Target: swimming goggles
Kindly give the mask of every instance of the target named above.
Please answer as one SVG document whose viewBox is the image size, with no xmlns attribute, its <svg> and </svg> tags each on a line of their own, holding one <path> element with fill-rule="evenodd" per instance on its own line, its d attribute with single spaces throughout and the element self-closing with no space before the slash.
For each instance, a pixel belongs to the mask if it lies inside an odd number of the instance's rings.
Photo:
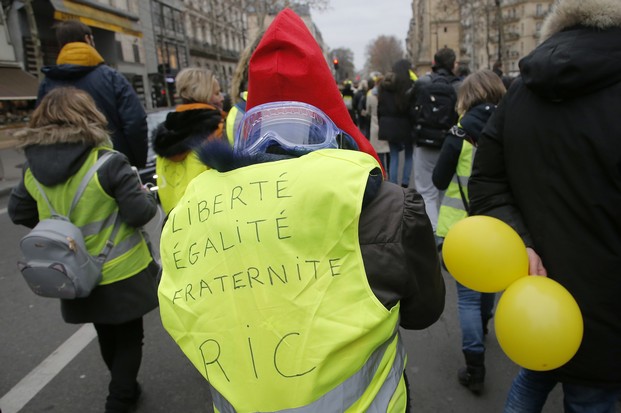
<svg viewBox="0 0 621 413">
<path fill-rule="evenodd" d="M 235 139 L 234 147 L 236 152 L 251 155 L 262 153 L 279 153 L 284 152 L 299 155 L 321 149 L 342 147 L 341 143 L 343 139 L 353 140 L 335 125 L 333 121 L 322 111 L 313 105 L 295 101 L 280 101 L 259 105 L 247 111 L 242 119 L 241 124 Z"/>
</svg>

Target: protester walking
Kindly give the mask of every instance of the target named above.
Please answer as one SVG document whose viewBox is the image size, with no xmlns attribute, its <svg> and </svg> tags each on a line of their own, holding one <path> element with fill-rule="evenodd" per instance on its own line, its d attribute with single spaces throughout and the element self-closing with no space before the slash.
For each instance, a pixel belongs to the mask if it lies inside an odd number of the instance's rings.
<svg viewBox="0 0 621 413">
<path fill-rule="evenodd" d="M 105 64 L 104 60 L 95 48 L 95 41 L 90 27 L 77 20 L 67 20 L 55 24 L 56 38 L 61 49 L 56 61 L 56 65 L 42 68 L 45 78 L 40 84 L 37 103 L 52 89 L 63 86 L 72 86 L 85 91 L 93 98 L 99 111 L 103 113 L 107 121 L 107 127 L 110 132 L 114 149 L 126 155 L 131 165 L 140 168 L 144 167 L 147 159 L 148 145 L 146 114 L 142 104 L 131 85 L 123 75 Z"/>
<path fill-rule="evenodd" d="M 172 213 L 162 233 L 163 277 L 159 289 L 162 323 L 210 385 L 216 411 L 352 411 L 405 412 L 409 395 L 404 373 L 406 359 L 398 328 L 423 329 L 434 323 L 443 311 L 445 290 L 431 228 L 419 193 L 383 181 L 381 168 L 370 145 L 351 120 L 321 50 L 302 20 L 288 8 L 277 15 L 250 60 L 248 107 L 234 151 L 220 142 L 210 140 L 201 150 L 201 158 L 216 169 L 209 170 L 192 181 L 179 205 Z"/>
<path fill-rule="evenodd" d="M 388 141 L 390 152 L 389 181 L 393 183 L 399 184 L 399 152 L 404 151 L 404 160 L 401 183 L 401 187 L 409 187 L 413 158 L 413 142 L 411 134 L 410 105 L 409 97 L 407 93 L 413 85 L 410 76 L 411 63 L 407 60 L 403 59 L 396 62 L 393 66 L 392 71 L 386 74 L 379 87 L 378 104 L 379 140 Z"/>
<path fill-rule="evenodd" d="M 177 91 L 183 103 L 177 106 L 175 111 L 168 114 L 165 121 L 153 133 L 153 148 L 156 154 L 156 173 L 159 198 L 164 211 L 167 215 L 175 206 L 184 193 L 189 182 L 207 168 L 197 157 L 195 149 L 208 139 L 224 139 L 223 134 L 224 117 L 221 109 L 222 99 L 219 83 L 211 71 L 203 68 L 186 68 L 179 72 L 175 79 Z"/>
<path fill-rule="evenodd" d="M 445 138 L 432 176 L 434 185 L 440 190 L 446 191 L 440 208 L 437 229 L 437 236 L 443 239 L 455 223 L 468 216 L 469 205 L 467 184 L 471 173 L 473 157 L 481 134 L 489 118 L 493 113 L 506 91 L 502 82 L 495 73 L 489 70 L 482 70 L 469 75 L 462 84 L 458 93 L 457 108 L 460 119 L 457 125 L 453 126 Z M 488 331 L 488 322 L 492 318 L 496 294 L 473 291 L 456 281 L 457 287 L 459 316 L 462 338 L 461 348 L 467 365 L 458 371 L 458 381 L 475 394 L 479 394 L 483 391 L 485 375 L 485 337 Z"/>
<path fill-rule="evenodd" d="M 381 75 L 377 77 L 376 82 L 373 88 L 371 88 L 367 94 L 366 101 L 366 111 L 370 119 L 370 126 L 369 130 L 370 138 L 370 143 L 376 152 L 383 167 L 389 176 L 390 154 L 390 149 L 387 141 L 379 140 L 379 124 L 377 111 L 378 101 L 379 85 L 383 79 Z"/>
<path fill-rule="evenodd" d="M 545 20 L 541 32 L 542 44 L 520 61 L 520 73 L 489 122 L 479 142 L 469 187 L 472 213 L 494 216 L 508 223 L 520 234 L 526 245 L 529 258 L 529 274 L 550 277 L 565 287 L 577 301 L 584 323 L 584 333 L 581 345 L 573 358 L 563 366 L 551 371 L 534 371 L 522 368 L 510 389 L 504 411 L 508 413 L 541 411 L 551 390 L 560 382 L 563 388 L 565 412 L 614 412 L 621 387 L 621 273 L 621 213 L 621 127 L 617 103 L 621 94 L 621 2 L 614 0 L 558 0 Z"/>
<path fill-rule="evenodd" d="M 79 184 L 88 171 L 105 153 L 113 152 L 111 158 L 98 169 L 95 176 L 89 182 L 80 201 L 73 209 L 69 219 L 82 230 L 88 251 L 93 255 L 99 254 L 104 244 L 112 237 L 112 249 L 103 265 L 101 282 L 86 298 L 61 299 L 61 311 L 64 321 L 72 324 L 93 323 L 97 334 L 102 356 L 111 376 L 105 407 L 105 413 L 126 413 L 137 404 L 141 391 L 137 379 L 142 357 L 143 331 L 143 315 L 157 307 L 156 280 L 159 268 L 140 229 L 155 215 L 157 208 L 156 200 L 142 185 L 125 157 L 112 149 L 112 144 L 106 128 L 106 119 L 97 109 L 93 100 L 86 92 L 73 88 L 60 87 L 48 92 L 34 112 L 28 128 L 16 134 L 24 149 L 26 158 L 22 180 L 13 190 L 9 198 L 8 213 L 14 223 L 33 228 L 39 221 L 50 217 L 51 211 L 45 197 L 58 213 L 66 215 Z M 116 236 L 112 236 L 116 228 L 114 217 L 118 215 L 120 221 Z"/>
<path fill-rule="evenodd" d="M 437 224 L 439 210 L 443 194 L 434 185 L 432 181 L 432 175 L 445 137 L 450 128 L 457 122 L 457 113 L 455 109 L 457 98 L 457 92 L 460 82 L 453 72 L 456 60 L 455 52 L 449 48 L 442 48 L 434 56 L 433 72 L 418 79 L 415 85 L 413 95 L 414 102 L 413 111 L 414 128 L 413 133 L 416 144 L 414 166 L 414 173 L 415 185 L 425 201 L 426 209 L 435 233 Z"/>
</svg>

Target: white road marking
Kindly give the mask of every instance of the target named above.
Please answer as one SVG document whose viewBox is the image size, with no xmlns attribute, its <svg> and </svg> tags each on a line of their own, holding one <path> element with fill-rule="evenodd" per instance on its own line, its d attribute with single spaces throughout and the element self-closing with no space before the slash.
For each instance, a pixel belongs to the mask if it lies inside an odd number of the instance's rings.
<svg viewBox="0 0 621 413">
<path fill-rule="evenodd" d="M 1 209 L 0 210 L 0 215 L 7 213 L 7 208 L 3 208 Z"/>
<path fill-rule="evenodd" d="M 17 413 L 43 388 L 96 337 L 96 332 L 92 324 L 85 324 L 26 376 L 7 393 L 0 400 L 0 407 L 3 413 Z"/>
</svg>

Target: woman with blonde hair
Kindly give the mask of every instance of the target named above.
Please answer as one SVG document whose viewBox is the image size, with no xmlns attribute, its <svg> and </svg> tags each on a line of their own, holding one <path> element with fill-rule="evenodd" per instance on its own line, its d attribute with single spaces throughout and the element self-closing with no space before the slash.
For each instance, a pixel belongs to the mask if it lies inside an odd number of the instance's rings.
<svg viewBox="0 0 621 413">
<path fill-rule="evenodd" d="M 203 142 L 208 139 L 222 139 L 224 116 L 222 110 L 223 99 L 218 81 L 210 70 L 202 68 L 187 68 L 180 71 L 176 78 L 176 87 L 183 103 L 177 106 L 175 111 L 168 114 L 165 122 L 159 125 L 153 136 L 153 148 L 156 154 L 156 169 L 159 198 L 166 215 L 170 212 L 184 193 L 189 182 L 195 177 L 208 168 L 198 159 L 194 150 Z"/>
<path fill-rule="evenodd" d="M 74 88 L 60 87 L 48 92 L 34 112 L 28 128 L 23 130 L 17 135 L 24 150 L 27 162 L 23 165 L 23 178 L 10 195 L 8 213 L 13 222 L 33 228 L 39 221 L 51 217 L 51 206 L 62 215 L 66 215 L 77 188 L 89 169 L 106 153 L 112 152 L 111 156 L 98 170 L 88 183 L 80 200 L 71 211 L 70 220 L 82 230 L 87 248 L 92 255 L 97 255 L 113 233 L 117 215 L 120 220 L 111 251 L 103 265 L 101 282 L 86 298 L 61 299 L 61 313 L 65 322 L 74 324 L 93 323 L 97 333 L 102 357 L 111 375 L 105 407 L 105 413 L 122 413 L 130 411 L 138 401 L 141 391 L 136 379 L 141 364 L 143 337 L 143 316 L 158 306 L 156 279 L 159 269 L 140 230 L 156 214 L 157 206 L 155 198 L 143 188 L 136 173 L 132 169 L 126 156 L 113 150 L 104 115 L 98 111 L 92 98 L 85 92 Z"/>
<path fill-rule="evenodd" d="M 467 183 L 471 172 L 474 155 L 478 141 L 487 122 L 506 91 L 501 79 L 491 70 L 480 70 L 468 76 L 459 89 L 457 103 L 457 111 L 460 116 L 458 123 L 450 130 L 445 139 L 432 178 L 434 185 L 441 190 L 446 190 L 440 209 L 437 227 L 437 236 L 444 238 L 452 226 L 460 220 L 468 216 L 469 205 Z M 487 325 L 492 316 L 495 299 L 495 293 L 483 293 L 471 290 L 457 282 L 459 318 L 462 331 L 462 350 L 467 366 L 458 371 L 458 381 L 475 394 L 482 393 L 485 374 L 484 358 L 485 352 L 484 338 L 487 333 Z"/>
</svg>

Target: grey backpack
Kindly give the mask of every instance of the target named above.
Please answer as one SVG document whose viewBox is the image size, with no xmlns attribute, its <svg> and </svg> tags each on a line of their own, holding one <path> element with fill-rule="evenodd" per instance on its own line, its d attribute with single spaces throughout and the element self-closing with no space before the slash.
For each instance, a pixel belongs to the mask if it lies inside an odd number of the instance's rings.
<svg viewBox="0 0 621 413">
<path fill-rule="evenodd" d="M 92 256 L 87 249 L 80 229 L 69 220 L 70 215 L 93 176 L 102 165 L 112 156 L 112 152 L 107 152 L 99 158 L 96 162 L 87 172 L 80 184 L 66 216 L 61 215 L 55 210 L 38 182 L 34 181 L 47 204 L 51 212 L 51 217 L 41 221 L 25 236 L 20 240 L 20 248 L 24 259 L 18 262 L 18 267 L 32 291 L 40 296 L 66 299 L 80 298 L 88 296 L 101 280 L 102 274 L 102 267 L 113 245 L 113 241 L 120 227 L 120 222 L 117 210 L 112 233 L 104 248 L 97 257 Z"/>
</svg>

